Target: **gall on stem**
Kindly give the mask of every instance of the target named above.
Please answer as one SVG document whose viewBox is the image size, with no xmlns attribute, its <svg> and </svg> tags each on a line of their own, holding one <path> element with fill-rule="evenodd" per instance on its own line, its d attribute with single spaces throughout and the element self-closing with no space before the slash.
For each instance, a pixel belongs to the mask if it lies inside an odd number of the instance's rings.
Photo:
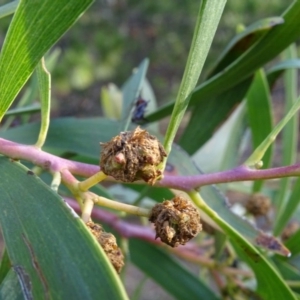
<svg viewBox="0 0 300 300">
<path fill-rule="evenodd" d="M 148 132 L 137 127 L 135 130 L 131 131 L 122 132 L 117 136 L 116 136 L 106 143 L 101 143 L 102 147 L 100 162 L 100 166 L 103 173 L 123 182 L 133 182 L 139 180 L 143 180 L 152 185 L 161 177 L 162 173 L 159 169 L 159 165 L 167 155 L 163 147 L 156 137 L 152 136 Z"/>
<path fill-rule="evenodd" d="M 150 214 L 149 221 L 155 224 L 156 238 L 160 238 L 162 242 L 167 244 L 172 247 L 176 247 L 180 245 L 183 245 L 198 234 L 202 230 L 202 226 L 200 222 L 200 215 L 198 211 L 189 200 L 179 196 L 175 196 L 172 200 L 167 200 L 162 203 L 156 204 L 152 209 Z"/>
</svg>

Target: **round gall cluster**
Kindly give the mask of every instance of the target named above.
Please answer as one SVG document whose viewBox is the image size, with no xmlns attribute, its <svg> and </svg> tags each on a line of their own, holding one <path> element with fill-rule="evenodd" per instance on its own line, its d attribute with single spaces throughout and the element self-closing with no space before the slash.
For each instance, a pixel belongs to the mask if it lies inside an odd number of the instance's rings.
<svg viewBox="0 0 300 300">
<path fill-rule="evenodd" d="M 153 208 L 150 216 L 148 220 L 155 224 L 156 238 L 159 237 L 161 241 L 169 245 L 169 246 L 176 247 L 180 245 L 183 245 L 198 234 L 201 230 L 202 226 L 200 222 L 200 216 L 198 210 L 193 206 L 191 202 L 187 200 L 182 197 L 177 196 L 171 200 L 167 200 L 162 203 L 156 204 Z"/>
<path fill-rule="evenodd" d="M 161 176 L 161 172 L 158 168 L 158 166 L 166 155 L 165 150 L 156 137 L 152 136 L 148 132 L 137 127 L 134 131 L 122 132 L 107 143 L 102 143 L 102 148 L 100 162 L 101 169 L 105 174 L 113 177 L 118 180 L 125 182 L 131 182 L 139 180 L 143 180 L 153 185 L 157 179 Z"/>
</svg>

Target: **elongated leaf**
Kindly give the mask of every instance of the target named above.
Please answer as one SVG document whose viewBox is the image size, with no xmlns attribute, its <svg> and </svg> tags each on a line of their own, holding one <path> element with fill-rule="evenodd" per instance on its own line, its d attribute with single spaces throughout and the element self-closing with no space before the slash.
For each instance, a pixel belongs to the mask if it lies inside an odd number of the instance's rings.
<svg viewBox="0 0 300 300">
<path fill-rule="evenodd" d="M 212 72 L 208 75 L 210 77 L 216 74 L 222 70 L 230 64 L 240 56 L 247 50 L 273 27 L 283 23 L 284 19 L 280 17 L 272 17 L 257 21 L 246 28 L 232 39 L 226 47 L 223 52 L 220 56 L 216 63 L 216 67 L 214 67 Z"/>
<path fill-rule="evenodd" d="M 26 286 L 26 290 L 36 299 L 95 299 L 99 298 L 106 299 L 126 299 L 126 295 L 118 278 L 102 249 L 85 227 L 82 221 L 72 213 L 58 195 L 53 192 L 43 183 L 19 163 L 13 162 L 6 158 L 0 157 L 0 188 L 1 192 L 0 211 L 0 222 L 11 264 L 23 274 L 21 281 Z M 28 277 L 30 281 L 28 286 Z"/>
<path fill-rule="evenodd" d="M 6 248 L 4 248 L 4 252 L 3 252 L 1 261 L 0 270 L 0 285 L 4 279 L 9 271 L 11 267 L 11 266 L 8 255 Z"/>
<path fill-rule="evenodd" d="M 2 18 L 11 14 L 15 11 L 18 5 L 19 1 L 17 0 L 15 1 L 13 1 L 7 4 L 0 6 L 0 18 Z"/>
<path fill-rule="evenodd" d="M 189 195 L 196 205 L 200 208 L 202 212 L 208 215 L 224 232 L 234 246 L 238 253 L 238 257 L 246 261 L 251 267 L 255 273 L 258 285 L 257 290 L 258 293 L 263 296 L 263 299 L 272 299 L 276 297 L 282 298 L 283 296 L 287 299 L 295 299 L 294 295 L 280 275 L 263 254 L 262 254 L 247 240 L 236 230 L 238 229 L 229 225 L 224 219 L 219 217 L 219 212 L 211 209 L 208 204 L 206 204 L 196 191 L 190 191 Z M 271 241 L 265 236 L 261 241 L 262 243 L 266 242 L 266 244 Z M 276 249 L 279 243 L 275 244 L 272 243 L 271 248 Z M 267 284 L 272 278 L 272 284 L 268 284 Z M 207 203 L 209 203 L 211 199 L 208 199 Z M 268 288 L 264 285 L 268 285 Z"/>
<path fill-rule="evenodd" d="M 214 132 L 221 119 L 224 120 L 230 113 L 234 107 L 242 100 L 248 89 L 253 78 L 249 78 L 239 84 L 234 88 L 227 91 L 222 94 L 201 103 L 193 108 L 193 113 L 189 123 L 185 129 L 184 133 L 181 137 L 179 143 L 182 148 L 190 154 L 195 153 L 206 141 L 210 139 Z M 216 102 L 218 104 L 216 107 Z"/>
<path fill-rule="evenodd" d="M 11 270 L 6 277 L 2 283 L 0 287 L 0 299 L 5 300 L 22 300 L 26 299 L 31 300 L 32 298 L 30 294 L 25 296 L 22 292 L 22 290 L 16 274 L 13 270 Z"/>
<path fill-rule="evenodd" d="M 31 105 L 8 110 L 5 115 L 6 116 L 16 115 L 29 114 L 35 113 L 40 111 L 41 110 L 41 106 L 38 104 L 33 104 Z"/>
<path fill-rule="evenodd" d="M 223 11 L 226 1 L 227 0 L 204 0 L 200 2 L 200 7 L 195 27 L 192 41 L 183 76 L 175 102 L 175 103 L 165 136 L 163 144 L 167 154 L 171 153 L 172 144 L 189 103 L 190 99 L 190 94 L 195 87 L 198 81 L 209 50 Z"/>
<path fill-rule="evenodd" d="M 228 67 L 200 85 L 193 91 L 189 106 L 201 105 L 202 109 L 202 114 L 198 111 L 197 115 L 199 120 L 202 120 L 205 125 L 211 123 L 212 114 L 207 111 L 217 111 L 221 104 L 223 98 L 212 98 L 217 95 L 221 94 L 235 86 L 253 74 L 256 70 L 275 57 L 280 53 L 289 45 L 299 37 L 300 33 L 298 29 L 300 25 L 300 18 L 298 17 L 300 13 L 300 2 L 296 0 L 283 15 L 284 20 L 284 24 L 273 28 L 258 42 L 246 51 L 245 53 L 232 63 Z M 165 105 L 155 113 L 146 116 L 147 120 L 151 121 L 155 121 L 164 117 L 170 114 L 173 107 L 174 103 L 170 103 Z M 197 139 L 202 140 L 202 144 L 211 136 L 206 133 L 199 133 Z M 224 115 L 216 121 L 214 128 L 220 124 L 224 119 Z M 206 108 L 207 102 L 215 102 L 209 104 L 208 108 Z M 184 134 L 188 133 L 187 129 Z M 232 107 L 236 103 L 232 103 Z"/>
<path fill-rule="evenodd" d="M 228 169 L 233 167 L 237 165 L 239 157 L 238 155 L 241 143 L 241 140 L 244 135 L 246 127 L 245 117 L 246 109 L 245 102 L 243 102 L 234 112 L 226 122 L 214 133 L 213 137 L 202 146 L 192 157 L 196 164 L 202 167 L 200 168 L 206 173 L 219 171 Z"/>
<path fill-rule="evenodd" d="M 122 113 L 121 122 L 119 126 L 119 131 L 123 131 L 128 129 L 130 123 L 133 116 L 132 115 L 134 111 L 134 105 L 138 98 L 141 92 L 142 87 L 144 83 L 145 78 L 149 63 L 149 59 L 144 59 L 138 68 L 126 82 L 122 88 L 123 96 Z"/>
<path fill-rule="evenodd" d="M 211 299 L 213 300 L 218 299 L 214 293 L 202 282 L 189 272 L 164 251 L 153 245 L 143 241 L 135 239 L 130 239 L 129 243 L 131 256 L 133 263 L 170 293 L 177 299 L 187 300 L 187 298 L 192 299 Z"/>
<path fill-rule="evenodd" d="M 247 103 L 248 121 L 251 129 L 252 137 L 252 143 L 253 149 L 259 146 L 262 141 L 268 136 L 272 129 L 273 122 L 272 118 L 271 103 L 269 87 L 266 78 L 265 74 L 263 70 L 257 71 L 253 82 L 247 94 Z M 271 145 L 264 155 L 263 160 L 263 168 L 267 168 L 270 166 L 272 155 L 273 145 Z M 253 186 L 253 192 L 259 192 L 262 186 L 263 181 L 256 181 Z"/>
<path fill-rule="evenodd" d="M 299 242 L 300 236 L 300 230 L 299 230 L 294 234 L 285 242 L 286 246 L 290 249 L 292 254 L 292 258 L 295 257 L 300 254 L 300 246 Z"/>
<path fill-rule="evenodd" d="M 283 73 L 285 71 L 289 69 L 299 69 L 300 67 L 300 59 L 294 59 L 296 58 L 292 59 L 288 59 L 281 62 L 277 64 L 273 67 L 267 71 L 267 79 L 270 87 L 272 87 L 276 81 Z"/>
<path fill-rule="evenodd" d="M 245 245 L 238 240 L 234 240 L 232 241 L 239 256 L 248 263 L 255 273 L 256 278 L 257 282 L 257 292 L 261 295 L 262 299 L 297 299 L 293 293 L 279 273 L 269 261 L 262 254 L 255 250 L 251 244 Z"/>
<path fill-rule="evenodd" d="M 17 8 L 5 40 L 0 56 L 0 121 L 8 109 L 17 95 L 28 79 L 36 66 L 42 57 L 49 49 L 66 31 L 86 9 L 92 2 L 92 0 L 76 0 L 72 1 L 64 0 L 22 0 Z"/>
<path fill-rule="evenodd" d="M 277 235 L 283 230 L 292 214 L 292 212 L 296 209 L 299 202 L 298 198 L 294 196 L 287 201 L 287 196 L 291 182 L 291 178 L 281 178 L 279 193 L 276 199 L 275 203 L 277 207 L 277 215 L 274 228 L 274 234 Z M 282 165 L 292 165 L 296 160 L 298 136 L 298 114 L 295 114 L 287 124 L 283 130 L 282 151 Z M 285 114 L 289 111 L 296 101 L 298 92 L 298 81 L 297 70 L 294 68 L 286 71 L 284 79 L 285 85 Z M 297 51 L 295 45 L 292 45 L 285 53 L 286 57 L 291 59 L 297 57 Z M 298 180 L 294 188 L 295 190 L 300 183 Z M 294 194 L 294 189 L 291 193 Z"/>
</svg>

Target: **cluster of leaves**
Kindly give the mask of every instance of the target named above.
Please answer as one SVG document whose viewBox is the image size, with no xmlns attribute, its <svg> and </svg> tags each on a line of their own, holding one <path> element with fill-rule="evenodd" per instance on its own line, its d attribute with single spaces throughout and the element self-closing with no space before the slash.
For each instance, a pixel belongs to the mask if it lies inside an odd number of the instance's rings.
<svg viewBox="0 0 300 300">
<path fill-rule="evenodd" d="M 287 119 L 283 122 L 283 165 L 295 163 L 297 135 L 297 118 L 293 117 L 299 105 L 297 100 L 297 78 L 295 70 L 300 64 L 296 57 L 295 46 L 290 46 L 299 36 L 300 1 L 295 1 L 282 16 L 259 21 L 236 36 L 224 51 L 206 80 L 194 89 L 205 60 L 226 1 L 210 0 L 202 1 L 186 72 L 177 101 L 157 109 L 154 95 L 146 79 L 148 60 L 144 60 L 136 71 L 122 87 L 122 111 L 120 116 L 115 114 L 116 109 L 110 109 L 113 103 L 121 104 L 107 92 L 106 111 L 113 111 L 107 118 L 79 119 L 65 118 L 53 120 L 48 130 L 50 97 L 49 92 L 50 80 L 41 60 L 46 53 L 87 8 L 92 0 L 50 0 L 38 1 L 22 0 L 1 8 L 0 17 L 16 10 L 2 49 L 0 59 L 0 117 L 2 121 L 1 138 L 25 144 L 34 144 L 39 135 L 37 146 L 55 155 L 97 165 L 99 160 L 99 141 L 108 141 L 131 123 L 132 109 L 140 93 L 149 103 L 145 120 L 150 123 L 147 128 L 158 137 L 157 124 L 151 123 L 173 113 L 165 139 L 165 147 L 169 153 L 168 166 L 174 175 L 196 175 L 201 171 L 192 163 L 191 156 L 201 167 L 201 160 L 210 164 L 204 166 L 206 172 L 231 168 L 238 164 L 241 151 L 241 142 L 245 132 L 250 127 L 254 152 L 259 157 L 264 156 L 264 168 L 271 167 L 272 147 L 265 151 L 280 128 L 272 128 L 271 88 L 280 75 L 285 74 L 286 99 L 285 103 Z M 71 299 L 128 299 L 124 287 L 102 250 L 87 230 L 81 220 L 72 214 L 60 196 L 45 183 L 48 179 L 41 180 L 23 165 L 0 156 L 0 222 L 6 246 L 0 268 L 0 294 L 2 299 L 38 298 Z M 289 253 L 283 244 L 255 228 L 228 209 L 223 195 L 212 186 L 201 188 L 201 195 L 207 203 L 202 202 L 198 192 L 191 192 L 190 196 L 202 210 L 201 217 L 214 227 L 214 236 L 202 234 L 192 248 L 204 250 L 197 256 L 178 250 L 176 254 L 198 263 L 209 271 L 210 276 L 198 278 L 174 259 L 170 252 L 146 238 L 146 227 L 139 226 L 140 234 L 125 234 L 121 229 L 128 224 L 120 219 L 117 227 L 115 215 L 109 224 L 128 240 L 128 253 L 133 263 L 175 297 L 179 299 L 193 298 L 217 299 L 222 295 L 249 299 L 249 295 L 266 299 L 298 299 L 300 277 L 298 231 L 285 243 L 292 254 L 289 258 L 276 255 Z M 275 189 L 258 180 L 252 186 L 240 184 L 222 186 L 223 191 L 238 189 L 248 194 L 263 193 L 271 197 L 276 217 L 268 228 L 277 236 L 281 234 L 298 206 L 299 180 L 282 179 Z M 95 192 L 113 200 L 116 195 L 124 194 L 123 200 L 142 204 L 146 194 L 151 204 L 173 197 L 171 189 L 129 184 L 107 188 L 96 186 Z M 24 117 L 41 109 L 42 122 L 9 128 L 15 116 L 20 114 Z M 171 145 L 185 110 L 189 105 L 191 117 L 179 142 L 181 148 Z M 25 90 L 17 108 L 8 109 L 35 70 L 38 80 L 33 78 Z M 266 71 L 262 67 L 287 49 L 281 61 Z M 41 105 L 31 104 L 38 87 L 40 91 Z M 94 215 L 109 223 L 110 212 Z M 217 129 L 235 108 L 233 116 L 215 133 Z M 212 291 L 211 282 L 217 283 L 220 291 Z M 55 52 L 48 57 L 49 64 L 55 59 Z M 62 195 L 71 195 L 63 188 L 58 192 Z M 5 143 L 0 139 L 0 152 Z M 18 148 L 11 157 L 17 158 Z M 257 248 L 255 244 L 264 247 L 267 251 Z M 248 272 L 242 272 L 246 262 Z M 264 140 L 271 131 L 271 139 Z M 198 60 L 193 70 L 195 56 Z M 250 162 L 258 162 L 250 156 Z M 132 201 L 133 191 L 137 198 Z M 212 258 L 205 253 L 214 253 Z M 256 287 L 252 284 L 255 277 Z"/>
</svg>

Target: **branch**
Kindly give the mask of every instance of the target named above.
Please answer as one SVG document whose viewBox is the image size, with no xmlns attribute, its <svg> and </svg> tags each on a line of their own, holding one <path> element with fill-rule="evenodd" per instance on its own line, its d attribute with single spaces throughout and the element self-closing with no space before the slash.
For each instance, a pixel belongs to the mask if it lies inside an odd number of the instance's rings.
<svg viewBox="0 0 300 300">
<path fill-rule="evenodd" d="M 277 178 L 299 176 L 300 174 L 300 163 L 293 165 L 267 169 L 253 169 L 244 165 L 239 166 L 230 170 L 207 174 L 202 174 L 187 176 L 169 175 L 173 173 L 165 170 L 163 179 L 156 183 L 157 186 L 172 188 L 187 191 L 198 188 L 202 186 L 220 183 L 243 181 L 249 181 L 265 179 L 272 179 Z M 13 159 L 26 160 L 52 173 L 59 172 L 63 173 L 64 170 L 68 170 L 72 175 L 76 175 L 84 177 L 90 177 L 99 172 L 100 168 L 99 166 L 73 161 L 58 157 L 30 145 L 23 145 L 0 138 L 0 153 Z M 66 177 L 63 183 L 68 183 L 68 177 Z M 115 181 L 110 176 L 106 180 Z"/>
<path fill-rule="evenodd" d="M 282 167 L 258 170 L 257 169 L 253 169 L 244 165 L 239 166 L 230 170 L 225 171 L 206 174 L 202 174 L 187 176 L 166 176 L 156 185 L 187 191 L 199 188 L 206 185 L 242 181 L 251 181 L 264 179 L 272 179 L 277 178 L 299 176 L 300 174 L 300 163 L 293 165 Z"/>
</svg>

